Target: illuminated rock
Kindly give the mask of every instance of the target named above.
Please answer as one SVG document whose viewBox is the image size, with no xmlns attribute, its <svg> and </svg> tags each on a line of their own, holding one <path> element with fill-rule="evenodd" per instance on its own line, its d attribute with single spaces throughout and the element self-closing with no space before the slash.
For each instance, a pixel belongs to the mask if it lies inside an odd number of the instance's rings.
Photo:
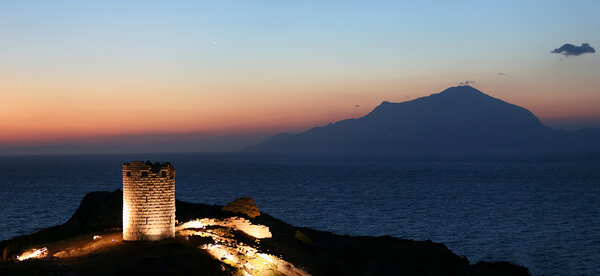
<svg viewBox="0 0 600 276">
<path fill-rule="evenodd" d="M 137 161 L 123 164 L 122 168 L 123 180 L 123 241 L 157 240 L 175 237 L 175 171 L 173 167 L 170 163 L 156 163 Z"/>
<path fill-rule="evenodd" d="M 261 225 L 257 225 L 253 224 L 248 220 L 244 218 L 238 217 L 229 217 L 231 218 L 219 219 L 207 218 L 196 220 L 191 221 L 181 224 L 178 228 L 179 230 L 203 228 L 207 226 L 220 226 L 230 228 L 244 232 L 248 235 L 258 239 L 271 238 L 272 236 L 268 226 Z"/>
<path fill-rule="evenodd" d="M 242 197 L 228 203 L 227 205 L 222 207 L 223 212 L 224 211 L 244 214 L 251 218 L 256 218 L 254 217 L 260 216 L 260 212 L 253 199 L 249 197 Z"/>
<path fill-rule="evenodd" d="M 34 258 L 42 258 L 47 256 L 48 252 L 47 248 L 45 246 L 44 248 L 36 249 L 32 249 L 22 253 L 21 255 L 17 256 L 17 260 L 21 261 Z"/>
</svg>

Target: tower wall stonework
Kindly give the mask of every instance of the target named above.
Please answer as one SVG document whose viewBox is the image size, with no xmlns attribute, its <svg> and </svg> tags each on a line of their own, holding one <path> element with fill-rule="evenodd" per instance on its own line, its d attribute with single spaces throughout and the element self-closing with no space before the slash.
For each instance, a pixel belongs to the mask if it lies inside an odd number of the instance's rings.
<svg viewBox="0 0 600 276">
<path fill-rule="evenodd" d="M 137 161 L 123 164 L 122 168 L 123 180 L 123 241 L 157 240 L 175 237 L 175 171 L 173 167 L 170 163 L 156 163 Z"/>
</svg>

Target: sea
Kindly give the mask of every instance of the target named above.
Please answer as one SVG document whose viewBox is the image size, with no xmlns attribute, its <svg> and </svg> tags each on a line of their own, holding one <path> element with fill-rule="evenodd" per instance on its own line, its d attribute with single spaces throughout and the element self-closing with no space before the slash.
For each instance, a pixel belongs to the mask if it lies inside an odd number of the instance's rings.
<svg viewBox="0 0 600 276">
<path fill-rule="evenodd" d="M 184 201 L 222 205 L 242 196 L 254 198 L 260 210 L 291 224 L 341 234 L 380 236 L 387 235 L 404 239 L 427 240 L 443 243 L 456 254 L 467 257 L 472 263 L 479 261 L 507 261 L 528 267 L 532 275 L 600 275 L 600 152 L 578 152 L 574 153 L 531 153 L 392 155 L 339 154 L 314 155 L 228 153 L 173 153 L 23 156 L 0 156 L 0 241 L 66 222 L 76 209 L 86 193 L 93 191 L 111 191 L 122 188 L 121 164 L 133 160 L 171 162 L 176 170 L 176 198 Z"/>
</svg>

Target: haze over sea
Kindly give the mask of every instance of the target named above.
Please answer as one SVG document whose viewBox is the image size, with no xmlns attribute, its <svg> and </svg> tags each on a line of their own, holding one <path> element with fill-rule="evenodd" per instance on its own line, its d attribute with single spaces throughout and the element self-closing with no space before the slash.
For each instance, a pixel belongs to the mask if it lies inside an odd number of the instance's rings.
<svg viewBox="0 0 600 276">
<path fill-rule="evenodd" d="M 170 161 L 176 169 L 176 196 L 178 200 L 221 205 L 242 196 L 254 197 L 260 210 L 294 225 L 351 235 L 389 235 L 394 237 L 445 243 L 454 253 L 465 256 L 472 262 L 480 260 L 506 260 L 528 267 L 533 275 L 600 275 L 600 152 L 588 153 L 573 153 L 399 156 L 383 155 L 281 155 L 226 153 L 21 156 L 0 156 L 0 239 L 6 239 L 63 223 L 71 216 L 86 193 L 101 190 L 109 191 L 121 188 L 121 163 L 135 160 Z"/>
</svg>

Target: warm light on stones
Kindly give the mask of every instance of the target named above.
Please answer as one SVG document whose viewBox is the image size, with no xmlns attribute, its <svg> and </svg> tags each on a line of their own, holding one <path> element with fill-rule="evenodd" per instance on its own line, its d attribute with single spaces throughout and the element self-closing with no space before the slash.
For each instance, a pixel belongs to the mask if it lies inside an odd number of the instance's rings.
<svg viewBox="0 0 600 276">
<path fill-rule="evenodd" d="M 201 223 L 200 220 L 193 220 L 195 221 L 191 221 L 184 223 L 180 226 L 178 227 L 181 229 L 197 229 L 204 228 L 204 224 Z"/>
<path fill-rule="evenodd" d="M 196 220 L 190 221 L 182 224 L 178 226 L 178 230 L 198 228 L 202 228 L 208 226 L 220 226 L 230 228 L 241 231 L 257 239 L 271 238 L 272 235 L 268 227 L 263 225 L 256 225 L 245 219 L 240 217 L 229 217 L 231 218 L 219 219 L 211 219 L 207 218 Z"/>
<path fill-rule="evenodd" d="M 177 235 L 183 235 L 189 240 L 190 236 L 210 237 L 214 242 L 199 246 L 199 248 L 204 250 L 216 259 L 237 269 L 239 273 L 234 275 L 309 275 L 307 272 L 280 258 L 266 253 L 260 252 L 257 247 L 259 240 L 272 237 L 269 227 L 262 225 L 256 225 L 243 218 L 237 217 L 229 217 L 231 218 L 219 219 L 206 218 L 189 221 L 181 224 L 177 227 Z M 232 231 L 241 231 L 257 239 L 255 245 L 248 244 L 241 242 L 235 238 Z M 215 231 L 221 227 L 227 229 L 226 231 Z"/>
<path fill-rule="evenodd" d="M 17 258 L 20 262 L 21 261 L 34 258 L 42 258 L 48 255 L 48 251 L 46 247 L 43 248 L 37 249 L 33 249 L 22 253 L 21 255 L 17 256 Z"/>
<path fill-rule="evenodd" d="M 205 250 L 216 259 L 236 268 L 245 275 L 287 275 L 308 276 L 310 274 L 303 270 L 294 266 L 294 265 L 275 256 L 264 253 L 258 253 L 257 249 L 241 244 L 230 244 L 229 245 L 217 244 L 209 244 L 201 246 L 200 248 Z"/>
<path fill-rule="evenodd" d="M 173 167 L 170 163 L 156 163 L 137 161 L 123 164 L 122 170 L 123 178 L 123 240 L 128 241 L 153 240 L 159 240 L 167 238 L 173 238 L 175 234 L 175 171 Z"/>
</svg>

